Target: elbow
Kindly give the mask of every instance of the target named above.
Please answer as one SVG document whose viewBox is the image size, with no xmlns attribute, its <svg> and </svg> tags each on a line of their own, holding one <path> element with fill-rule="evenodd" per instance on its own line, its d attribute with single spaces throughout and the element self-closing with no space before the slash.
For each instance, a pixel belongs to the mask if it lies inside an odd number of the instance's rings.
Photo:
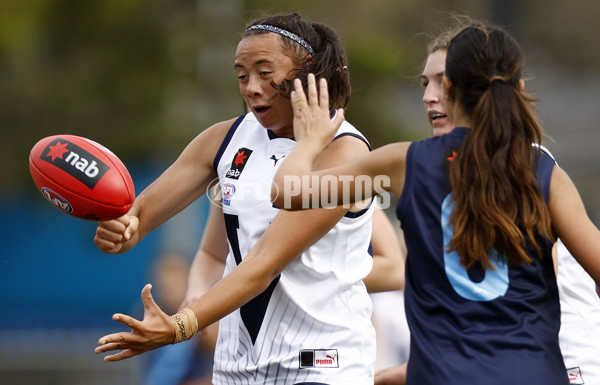
<svg viewBox="0 0 600 385">
<path fill-rule="evenodd" d="M 276 176 L 271 187 L 271 200 L 275 207 L 287 210 L 299 210 L 303 208 L 302 202 L 301 189 L 298 183 L 287 183 L 291 178 L 284 178 Z"/>
</svg>

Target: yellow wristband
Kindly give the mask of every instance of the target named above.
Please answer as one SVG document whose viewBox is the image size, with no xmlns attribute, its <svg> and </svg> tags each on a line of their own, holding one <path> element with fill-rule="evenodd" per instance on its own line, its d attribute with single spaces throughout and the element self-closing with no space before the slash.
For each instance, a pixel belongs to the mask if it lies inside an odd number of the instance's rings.
<svg viewBox="0 0 600 385">
<path fill-rule="evenodd" d="M 170 316 L 175 332 L 175 339 L 173 343 L 178 343 L 183 341 L 188 340 L 196 333 L 198 328 L 197 319 L 195 314 L 191 308 L 185 308 L 180 311 L 174 315 Z"/>
</svg>

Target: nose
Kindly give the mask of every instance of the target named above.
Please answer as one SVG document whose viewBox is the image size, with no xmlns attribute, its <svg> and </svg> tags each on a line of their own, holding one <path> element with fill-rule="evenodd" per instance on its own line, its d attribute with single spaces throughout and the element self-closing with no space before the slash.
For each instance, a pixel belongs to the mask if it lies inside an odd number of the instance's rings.
<svg viewBox="0 0 600 385">
<path fill-rule="evenodd" d="M 248 81 L 246 88 L 246 93 L 248 97 L 252 97 L 260 95 L 262 92 L 261 83 L 260 79 L 256 76 L 249 76 Z"/>
<path fill-rule="evenodd" d="M 439 102 L 439 92 L 437 92 L 435 85 L 431 82 L 430 82 L 425 89 L 423 96 L 423 102 L 426 104 L 434 103 Z"/>
</svg>

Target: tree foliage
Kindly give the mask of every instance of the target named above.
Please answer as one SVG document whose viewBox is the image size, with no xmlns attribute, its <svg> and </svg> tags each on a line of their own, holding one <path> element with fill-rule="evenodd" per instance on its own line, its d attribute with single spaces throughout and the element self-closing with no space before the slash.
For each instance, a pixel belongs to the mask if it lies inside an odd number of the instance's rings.
<svg viewBox="0 0 600 385">
<path fill-rule="evenodd" d="M 547 7 L 541 10 L 533 1 L 426 0 L 418 2 L 401 2 L 390 0 L 351 1 L 296 0 L 285 2 L 270 0 L 179 0 L 95 0 L 22 0 L 1 2 L 0 10 L 0 124 L 5 140 L 0 141 L 0 161 L 15 166 L 5 170 L 2 185 L 7 188 L 20 187 L 29 179 L 25 158 L 33 144 L 43 136 L 65 133 L 85 136 L 104 144 L 125 160 L 151 157 L 170 162 L 194 136 L 213 123 L 241 114 L 243 105 L 238 92 L 232 65 L 236 45 L 247 21 L 262 14 L 285 12 L 299 12 L 310 19 L 331 25 L 342 36 L 349 59 L 353 94 L 348 110 L 348 118 L 369 136 L 376 147 L 392 140 L 413 139 L 402 118 L 394 114 L 395 94 L 400 87 L 417 87 L 416 79 L 423 63 L 428 32 L 435 32 L 451 12 L 487 19 L 500 18 L 512 28 L 525 45 L 532 44 L 538 57 L 553 57 L 555 65 L 575 65 L 586 70 L 598 72 L 598 50 L 592 48 L 598 34 L 587 30 L 595 24 L 574 22 L 582 17 L 592 18 L 593 12 L 581 12 L 570 18 L 581 6 L 571 2 L 563 14 Z M 549 0 L 556 7 L 561 8 L 559 0 Z"/>
</svg>

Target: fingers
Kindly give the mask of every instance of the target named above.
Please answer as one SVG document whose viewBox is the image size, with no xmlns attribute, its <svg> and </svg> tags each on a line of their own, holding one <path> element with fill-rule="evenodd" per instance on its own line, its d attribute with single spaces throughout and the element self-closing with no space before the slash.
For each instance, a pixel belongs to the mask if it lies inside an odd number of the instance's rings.
<svg viewBox="0 0 600 385">
<path fill-rule="evenodd" d="M 104 361 L 107 362 L 111 362 L 123 360 L 139 354 L 143 352 L 141 352 L 133 349 L 128 349 L 119 353 L 107 356 L 104 357 Z"/>
<path fill-rule="evenodd" d="M 117 350 L 123 350 L 115 354 L 109 355 L 104 357 L 104 361 L 119 361 L 143 353 L 143 351 L 135 348 L 130 348 L 125 345 L 121 343 L 110 343 L 96 348 L 95 351 L 96 354 Z"/>
<path fill-rule="evenodd" d="M 129 216 L 127 214 L 114 220 L 104 221 L 99 221 L 94 240 L 95 245 L 102 251 L 108 253 L 117 253 L 123 250 L 124 245 L 137 231 L 139 224 L 139 220 L 137 216 Z"/>
<path fill-rule="evenodd" d="M 113 320 L 118 321 L 134 330 L 138 330 L 138 331 L 142 329 L 142 322 L 130 316 L 122 314 L 116 314 L 114 315 L 113 316 Z"/>
<path fill-rule="evenodd" d="M 130 220 L 129 216 L 125 215 L 114 220 L 104 221 L 99 221 L 94 240 L 94 242 L 99 249 L 105 252 L 117 252 L 121 249 L 120 243 L 126 240 L 126 231 L 130 224 Z"/>
<path fill-rule="evenodd" d="M 99 346 L 94 349 L 96 354 L 110 351 L 119 350 L 133 349 L 140 350 L 144 345 L 139 336 L 137 336 L 131 333 L 122 332 L 108 335 L 100 338 L 99 342 Z"/>
<path fill-rule="evenodd" d="M 315 75 L 311 73 L 307 75 L 308 91 L 308 98 L 305 94 L 300 79 L 294 79 L 294 89 L 290 95 L 292 106 L 294 111 L 298 111 L 310 105 L 315 107 L 328 108 L 329 104 L 329 100 L 328 89 L 326 79 L 323 78 L 319 79 L 318 92 Z"/>
<path fill-rule="evenodd" d="M 308 103 L 303 89 L 301 79 L 294 79 L 294 89 L 290 96 L 293 110 L 297 113 L 308 105 Z"/>
<path fill-rule="evenodd" d="M 314 106 L 318 107 L 320 101 L 319 101 L 317 89 L 316 84 L 316 80 L 314 74 L 310 73 L 312 74 L 308 74 L 307 83 L 308 81 L 308 104 Z M 320 79 L 320 82 L 326 80 L 324 79 Z M 328 105 L 328 101 L 327 99 L 327 103 Z"/>
</svg>

